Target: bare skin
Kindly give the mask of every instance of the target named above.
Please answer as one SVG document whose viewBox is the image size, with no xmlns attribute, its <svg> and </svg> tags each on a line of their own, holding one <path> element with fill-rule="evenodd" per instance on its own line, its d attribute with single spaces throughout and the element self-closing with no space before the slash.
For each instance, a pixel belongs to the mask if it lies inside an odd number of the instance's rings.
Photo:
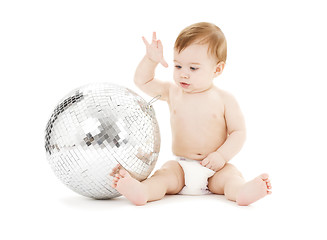
<svg viewBox="0 0 327 240">
<path fill-rule="evenodd" d="M 155 67 L 160 63 L 165 67 L 169 66 L 163 58 L 163 48 L 160 40 L 156 40 L 156 35 L 154 32 L 151 44 L 143 37 L 147 52 L 137 68 L 134 81 L 141 90 L 153 97 L 161 94 L 161 99 L 168 103 L 170 111 L 170 118 L 172 133 L 172 150 L 175 155 L 197 160 L 204 166 L 216 172 L 208 181 L 208 188 L 212 193 L 225 195 L 228 200 L 235 201 L 240 205 L 248 205 L 262 198 L 271 193 L 271 186 L 268 174 L 262 174 L 247 183 L 233 164 L 228 163 L 241 149 L 245 140 L 246 134 L 244 118 L 237 102 L 231 94 L 219 89 L 213 85 L 213 79 L 221 74 L 225 66 L 225 62 L 219 62 L 207 52 L 208 45 L 192 44 L 180 52 L 174 51 L 174 83 L 161 81 L 154 78 Z M 112 186 L 129 200 L 136 205 L 143 205 L 148 202 L 161 199 L 167 194 L 177 194 L 184 186 L 184 173 L 177 161 L 168 161 L 150 178 L 140 182 L 130 176 L 131 175 L 118 164 L 111 174 L 114 178 Z"/>
</svg>

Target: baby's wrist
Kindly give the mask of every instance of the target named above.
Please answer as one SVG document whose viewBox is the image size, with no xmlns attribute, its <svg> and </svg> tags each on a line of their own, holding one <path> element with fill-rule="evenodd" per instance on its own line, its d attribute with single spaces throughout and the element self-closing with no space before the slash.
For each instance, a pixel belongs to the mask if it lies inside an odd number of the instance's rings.
<svg viewBox="0 0 327 240">
<path fill-rule="evenodd" d="M 145 57 L 148 61 L 149 62 L 150 62 L 155 65 L 158 65 L 160 63 L 156 61 L 149 57 L 150 56 L 145 55 Z"/>
<path fill-rule="evenodd" d="M 215 152 L 218 154 L 218 155 L 220 159 L 222 159 L 226 164 L 228 161 L 228 160 L 224 158 L 222 154 L 218 151 Z"/>
</svg>

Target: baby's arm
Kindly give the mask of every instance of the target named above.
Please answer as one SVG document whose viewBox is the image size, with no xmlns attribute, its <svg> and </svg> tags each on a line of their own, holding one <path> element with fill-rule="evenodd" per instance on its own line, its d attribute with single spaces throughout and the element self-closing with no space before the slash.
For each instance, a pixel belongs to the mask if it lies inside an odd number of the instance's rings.
<svg viewBox="0 0 327 240">
<path fill-rule="evenodd" d="M 228 136 L 225 142 L 217 151 L 223 158 L 227 162 L 235 156 L 241 149 L 245 141 L 246 137 L 246 132 L 245 121 L 243 115 L 239 106 L 236 100 L 232 95 L 228 93 L 224 93 L 225 113 L 225 117 L 227 128 Z"/>
<path fill-rule="evenodd" d="M 243 115 L 237 102 L 233 96 L 225 92 L 222 91 L 225 108 L 225 119 L 227 127 L 228 136 L 226 140 L 223 145 L 219 147 L 217 151 L 209 154 L 201 163 L 204 166 L 217 172 L 231 159 L 240 151 L 245 141 L 246 135 L 245 123 Z"/>
<path fill-rule="evenodd" d="M 169 89 L 171 84 L 170 82 L 163 82 L 159 80 L 154 78 L 155 76 L 155 69 L 160 62 L 164 67 L 169 67 L 163 57 L 163 48 L 160 40 L 156 40 L 156 33 L 153 33 L 153 39 L 150 45 L 143 36 L 143 40 L 146 46 L 146 54 L 139 64 L 137 68 L 135 73 L 134 80 L 135 84 L 143 91 L 149 95 L 155 97 L 161 94 L 161 100 L 168 100 Z"/>
</svg>

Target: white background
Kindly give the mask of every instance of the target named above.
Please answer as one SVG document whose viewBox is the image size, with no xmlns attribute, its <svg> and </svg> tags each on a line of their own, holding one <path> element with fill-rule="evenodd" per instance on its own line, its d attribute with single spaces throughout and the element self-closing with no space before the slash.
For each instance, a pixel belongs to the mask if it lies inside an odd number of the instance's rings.
<svg viewBox="0 0 327 240">
<path fill-rule="evenodd" d="M 0 2 L 0 54 L 1 106 L 0 115 L 1 171 L 0 175 L 1 193 L 0 216 L 1 224 L 0 239 L 7 239 L 125 239 L 133 237 L 137 239 L 195 238 L 230 239 L 242 238 L 253 239 L 297 238 L 326 239 L 325 224 L 326 205 L 325 180 L 327 154 L 325 150 L 327 130 L 326 123 L 326 66 L 327 42 L 325 6 L 322 1 L 190 1 L 73 1 L 69 0 L 45 1 L 25 1 L 5 0 Z M 264 171 L 270 174 L 273 186 L 273 194 L 249 207 L 240 207 L 221 196 L 169 196 L 160 201 L 151 203 L 141 207 L 135 207 L 122 197 L 107 201 L 90 200 L 71 191 L 56 178 L 46 160 L 44 145 L 44 129 L 53 109 L 60 99 L 71 90 L 87 83 L 106 82 L 120 84 L 135 90 L 148 101 L 152 100 L 133 85 L 134 70 L 146 51 L 140 36 L 151 38 L 152 31 L 157 31 L 157 35 L 164 45 L 164 54 L 170 68 L 157 67 L 157 77 L 172 81 L 172 51 L 175 38 L 184 27 L 199 21 L 215 22 L 224 32 L 228 43 L 228 59 L 223 75 L 214 80 L 216 85 L 234 94 L 241 106 L 247 122 L 248 138 L 243 150 L 232 161 L 249 181 Z M 162 134 L 161 152 L 156 169 L 169 159 L 171 145 L 168 108 L 164 102 L 157 101 L 154 105 Z"/>
</svg>

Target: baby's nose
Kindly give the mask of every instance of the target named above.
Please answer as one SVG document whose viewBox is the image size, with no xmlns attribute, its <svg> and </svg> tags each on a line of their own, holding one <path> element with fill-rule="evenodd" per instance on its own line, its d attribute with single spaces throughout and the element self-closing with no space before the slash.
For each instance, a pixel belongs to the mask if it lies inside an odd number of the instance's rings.
<svg viewBox="0 0 327 240">
<path fill-rule="evenodd" d="M 189 77 L 190 76 L 186 73 L 182 73 L 181 76 L 183 79 L 188 79 Z"/>
</svg>

